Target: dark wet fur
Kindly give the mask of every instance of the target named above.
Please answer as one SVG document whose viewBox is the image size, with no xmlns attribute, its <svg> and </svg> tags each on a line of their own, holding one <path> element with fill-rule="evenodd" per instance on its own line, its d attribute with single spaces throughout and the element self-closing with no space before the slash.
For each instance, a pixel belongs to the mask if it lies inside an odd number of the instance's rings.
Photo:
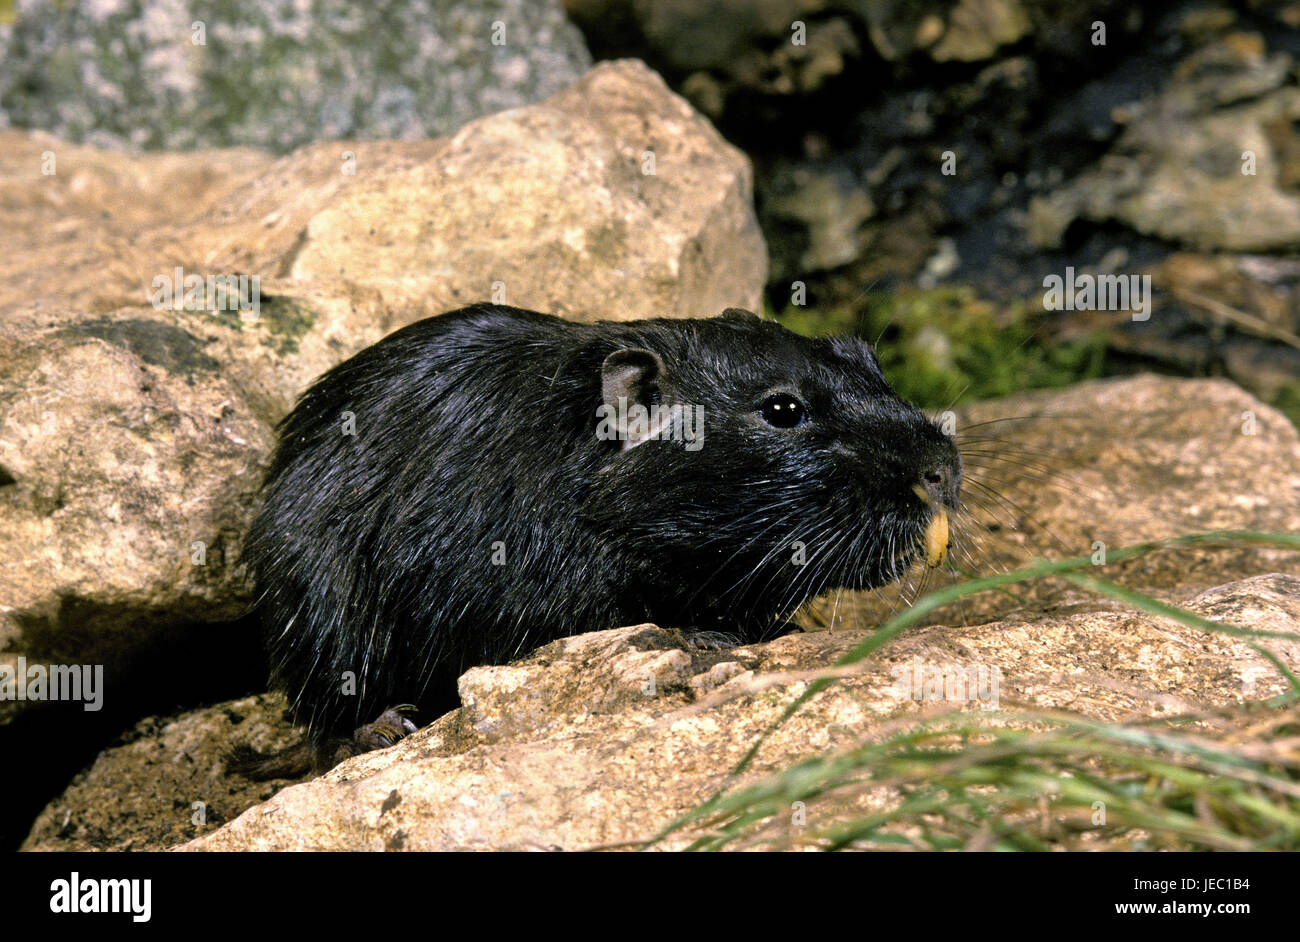
<svg viewBox="0 0 1300 942">
<path fill-rule="evenodd" d="M 912 558 L 930 510 L 911 489 L 930 468 L 944 467 L 950 484 L 939 498 L 953 505 L 961 473 L 956 448 L 928 418 L 892 393 L 868 345 L 855 339 L 808 339 L 739 311 L 708 319 L 666 319 L 582 325 L 519 309 L 478 305 L 405 327 L 323 375 L 284 421 L 244 556 L 255 575 L 274 675 L 319 751 L 398 701 L 414 701 L 431 717 L 456 704 L 456 678 L 471 666 L 509 661 L 559 636 L 644 622 L 761 640 L 778 631 L 784 617 L 827 588 L 872 588 L 898 578 Z M 658 353 L 666 368 L 652 395 L 661 402 L 704 405 L 704 448 L 691 453 L 681 441 L 649 441 L 628 450 L 595 436 L 604 360 L 622 347 Z M 772 390 L 794 391 L 807 405 L 809 422 L 788 431 L 766 425 L 757 410 Z M 342 694 L 344 672 L 356 673 L 357 695 Z M 795 541 L 806 544 L 807 565 L 792 565 Z M 355 413 L 356 436 L 341 434 L 345 412 Z M 492 565 L 493 543 L 505 543 L 505 565 Z"/>
</svg>

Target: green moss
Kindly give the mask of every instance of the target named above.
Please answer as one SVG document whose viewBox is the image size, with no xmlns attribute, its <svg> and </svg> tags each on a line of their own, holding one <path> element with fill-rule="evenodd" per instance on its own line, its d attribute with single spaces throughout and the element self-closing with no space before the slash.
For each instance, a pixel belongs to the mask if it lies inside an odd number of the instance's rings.
<svg viewBox="0 0 1300 942">
<path fill-rule="evenodd" d="M 956 403 L 999 396 L 1031 388 L 1058 387 L 1102 375 L 1104 340 L 1099 335 L 1063 344 L 1044 344 L 1023 308 L 998 308 L 975 297 L 967 287 L 945 287 L 926 291 L 910 289 L 869 293 L 861 310 L 789 308 L 777 317 L 786 327 L 808 336 L 849 332 L 875 343 L 884 374 L 901 395 L 925 408 L 945 408 Z"/>
<path fill-rule="evenodd" d="M 316 313 L 294 298 L 266 296 L 262 297 L 259 322 L 276 340 L 276 349 L 279 354 L 283 355 L 297 352 L 299 339 L 310 330 L 316 319 Z"/>
<path fill-rule="evenodd" d="M 1272 398 L 1270 404 L 1286 415 L 1293 424 L 1300 428 L 1300 381 L 1294 381 L 1282 386 Z"/>
<path fill-rule="evenodd" d="M 212 316 L 225 326 L 241 331 L 248 325 L 254 325 L 262 331 L 261 341 L 281 355 L 298 353 L 300 339 L 315 323 L 316 313 L 295 298 L 260 294 L 258 318 L 251 321 L 244 321 L 244 312 L 237 310 L 226 310 L 212 312 Z"/>
</svg>

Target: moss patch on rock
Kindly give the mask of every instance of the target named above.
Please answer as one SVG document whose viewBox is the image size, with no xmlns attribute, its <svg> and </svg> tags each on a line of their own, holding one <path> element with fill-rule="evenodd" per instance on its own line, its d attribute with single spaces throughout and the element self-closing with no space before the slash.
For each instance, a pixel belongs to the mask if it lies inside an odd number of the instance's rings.
<svg viewBox="0 0 1300 942">
<path fill-rule="evenodd" d="M 259 309 L 257 319 L 247 320 L 240 310 L 227 310 L 213 313 L 216 319 L 226 327 L 241 330 L 247 325 L 256 325 L 262 332 L 261 341 L 282 356 L 297 353 L 300 339 L 311 329 L 317 317 L 315 312 L 295 298 L 262 294 L 259 301 Z"/>
</svg>

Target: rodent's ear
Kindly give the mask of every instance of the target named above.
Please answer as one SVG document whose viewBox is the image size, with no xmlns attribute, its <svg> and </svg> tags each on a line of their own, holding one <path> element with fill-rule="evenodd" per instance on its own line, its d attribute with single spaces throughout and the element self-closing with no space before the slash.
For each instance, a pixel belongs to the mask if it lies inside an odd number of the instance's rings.
<svg viewBox="0 0 1300 942">
<path fill-rule="evenodd" d="M 721 317 L 733 320 L 754 321 L 758 321 L 762 319 L 756 314 L 747 310 L 733 307 L 724 310 L 720 316 Z"/>
<path fill-rule="evenodd" d="M 629 414 L 632 407 L 639 406 L 648 412 L 655 399 L 655 395 L 665 371 L 662 360 L 654 352 L 640 348 L 624 348 L 609 354 L 602 363 L 602 399 L 614 424 L 624 451 L 655 436 L 660 429 L 653 428 L 645 415 Z"/>
<path fill-rule="evenodd" d="M 664 371 L 663 361 L 654 352 L 641 348 L 624 348 L 609 354 L 602 363 L 602 398 L 605 404 L 616 406 L 620 397 L 626 399 L 628 403 L 637 403 L 648 406 L 650 397 Z"/>
</svg>

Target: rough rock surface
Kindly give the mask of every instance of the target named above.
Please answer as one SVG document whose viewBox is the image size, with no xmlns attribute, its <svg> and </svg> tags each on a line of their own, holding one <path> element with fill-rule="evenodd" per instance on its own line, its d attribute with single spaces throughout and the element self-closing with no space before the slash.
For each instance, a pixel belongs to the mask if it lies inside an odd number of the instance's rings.
<svg viewBox="0 0 1300 942">
<path fill-rule="evenodd" d="M 217 212 L 196 222 L 192 238 L 209 247 L 202 263 L 281 276 L 291 282 L 339 283 L 356 292 L 375 294 L 385 308 L 409 318 L 488 297 L 584 320 L 715 313 L 730 305 L 757 307 L 767 264 L 764 244 L 749 202 L 752 181 L 748 161 L 644 65 L 629 61 L 599 65 L 569 89 L 536 106 L 505 112 L 470 124 L 449 138 L 421 144 L 348 144 L 355 157 L 356 176 L 349 176 L 338 145 L 315 145 L 287 158 L 253 184 L 230 194 Z"/>
<path fill-rule="evenodd" d="M 66 139 L 104 146 L 182 149 L 245 145 L 283 152 L 313 141 L 353 137 L 413 139 L 439 136 L 485 114 L 539 101 L 575 80 L 591 63 L 582 38 L 555 0 L 417 0 L 403 3 L 357 4 L 341 0 L 104 0 L 51 3 L 19 0 L 11 22 L 0 21 L 0 126 L 48 129 Z"/>
<path fill-rule="evenodd" d="M 180 622 L 233 620 L 247 602 L 233 584 L 235 553 L 272 439 L 269 425 L 253 413 L 237 385 L 191 332 L 160 319 L 141 317 L 94 318 L 41 332 L 19 332 L 0 338 L 0 465 L 6 482 L 0 488 L 0 641 L 9 659 L 20 654 L 54 663 L 102 664 L 113 673 L 165 628 Z"/>
<path fill-rule="evenodd" d="M 493 295 L 493 281 L 503 282 L 504 301 L 583 319 L 713 314 L 728 306 L 757 306 L 767 260 L 750 202 L 749 163 L 640 62 L 603 64 L 548 102 L 483 118 L 438 141 L 316 144 L 274 162 L 248 151 L 110 157 L 37 134 L 5 133 L 0 153 L 0 311 L 7 329 L 0 341 L 0 649 L 3 657 L 84 662 L 89 658 L 131 659 L 163 626 L 230 619 L 248 600 L 234 557 L 277 421 L 314 376 L 401 325 Z M 219 310 L 210 297 L 192 308 L 149 303 L 156 277 L 171 279 L 177 266 L 186 275 L 260 277 L 259 311 Z M 30 239 L 32 231 L 55 232 L 54 244 Z M 655 174 L 644 174 L 647 150 L 655 154 Z M 42 174 L 47 151 L 54 155 L 54 174 Z"/>
<path fill-rule="evenodd" d="M 751 171 L 747 160 L 643 64 L 628 61 L 602 64 L 547 102 L 474 121 L 452 136 L 431 141 L 337 142 L 312 145 L 269 165 L 266 156 L 247 151 L 130 157 L 62 144 L 45 135 L 5 134 L 0 152 L 0 249 L 5 249 L 0 309 L 53 319 L 148 302 L 153 281 L 181 265 L 186 273 L 259 275 L 264 293 L 293 296 L 315 292 L 357 304 L 382 303 L 381 330 L 492 294 L 498 281 L 506 301 L 585 319 L 712 313 L 728 305 L 758 306 L 767 257 L 750 203 Z M 27 237 L 35 226 L 49 227 L 61 238 L 57 255 Z"/>
<path fill-rule="evenodd" d="M 1106 549 L 1197 532 L 1240 529 L 1300 533 L 1300 436 L 1286 417 L 1223 380 L 1183 380 L 1146 375 L 1081 384 L 1065 390 L 1034 392 L 963 408 L 956 426 L 966 468 L 963 511 L 953 517 L 956 565 L 982 574 L 1016 568 L 1033 559 L 1092 556 L 1100 542 Z M 1208 552 L 1204 547 L 1171 548 L 1154 555 L 1108 565 L 1107 576 L 1130 586 L 1180 599 L 1231 580 L 1271 571 L 1300 573 L 1297 554 L 1275 549 L 1236 546 Z M 955 612 L 931 616 L 971 624 L 1024 611 L 1060 611 L 1079 604 L 1095 608 L 1099 601 L 1064 583 L 1048 580 L 1017 587 L 1014 599 L 994 593 L 966 602 Z M 812 611 L 818 622 L 871 625 L 901 603 L 898 590 L 828 601 Z M 916 579 L 903 583 L 907 596 L 917 591 Z M 929 586 L 945 580 L 931 574 Z"/>
<path fill-rule="evenodd" d="M 461 678 L 462 707 L 395 748 L 353 759 L 316 781 L 286 789 L 217 832 L 190 826 L 197 848 L 579 848 L 645 839 L 667 820 L 707 797 L 752 740 L 813 674 L 866 635 L 899 599 L 885 593 L 829 600 L 816 611 L 838 630 L 791 635 L 768 644 L 717 652 L 690 650 L 674 632 L 643 626 L 562 639 L 513 665 L 475 668 Z M 1036 556 L 1088 555 L 1096 538 L 1111 546 L 1216 527 L 1300 531 L 1300 435 L 1282 416 L 1223 381 L 1184 381 L 1144 376 L 978 404 L 958 423 L 972 438 L 995 430 L 1008 461 L 995 480 L 1010 508 L 974 509 L 960 531 L 985 569 L 1013 566 Z M 922 708 L 893 689 L 894 668 L 912 661 L 991 665 L 1002 671 L 1002 698 L 1103 719 L 1160 715 L 1177 704 L 1223 704 L 1264 698 L 1282 689 L 1278 672 L 1240 640 L 1138 615 L 1053 581 L 1016 589 L 1017 600 L 995 595 L 940 609 L 865 663 L 862 674 L 817 698 L 765 748 L 755 775 L 809 753 L 862 741 L 892 719 L 913 716 Z M 1300 621 L 1300 555 L 1266 548 L 1199 548 L 1157 553 L 1134 564 L 1103 566 L 1102 576 L 1184 603 L 1209 617 L 1257 628 L 1295 632 Z M 176 835 L 176 813 L 168 809 L 157 823 L 121 818 L 73 790 L 48 809 L 26 846 L 67 850 L 134 837 L 134 846 L 162 847 Z M 89 784 L 127 775 L 121 759 L 108 751 L 83 780 Z M 195 762 L 202 782 L 221 758 L 216 750 Z M 1300 648 L 1281 642 L 1273 650 L 1295 667 Z M 175 804 L 208 799 L 192 790 L 164 794 Z M 1008 427 L 975 425 L 997 417 L 1016 419 Z M 222 706 L 201 722 L 220 724 Z"/>
<path fill-rule="evenodd" d="M 190 850 L 566 850 L 634 846 L 711 795 L 751 743 L 819 671 L 868 633 L 862 630 L 820 632 L 707 656 L 685 652 L 670 633 L 643 626 L 563 639 L 512 666 L 473 669 L 461 679 L 462 708 L 389 750 L 353 759 L 310 783 L 289 787 L 215 832 L 184 846 Z M 1161 715 L 1182 708 L 1267 698 L 1287 688 L 1276 669 L 1241 641 L 1127 613 L 1099 612 L 1014 622 L 1002 621 L 960 630 L 938 625 L 916 631 L 810 702 L 766 743 L 746 781 L 816 753 L 868 742 L 888 721 L 921 714 L 923 706 L 902 692 L 896 670 L 911 664 L 980 664 L 1000 672 L 998 699 L 1072 711 L 1099 720 Z M 1211 590 L 1188 604 L 1193 611 L 1262 628 L 1294 631 L 1300 622 L 1300 577 L 1269 574 Z M 1300 643 L 1274 648 L 1291 665 L 1300 664 Z M 681 847 L 689 832 L 663 845 Z"/>
</svg>

